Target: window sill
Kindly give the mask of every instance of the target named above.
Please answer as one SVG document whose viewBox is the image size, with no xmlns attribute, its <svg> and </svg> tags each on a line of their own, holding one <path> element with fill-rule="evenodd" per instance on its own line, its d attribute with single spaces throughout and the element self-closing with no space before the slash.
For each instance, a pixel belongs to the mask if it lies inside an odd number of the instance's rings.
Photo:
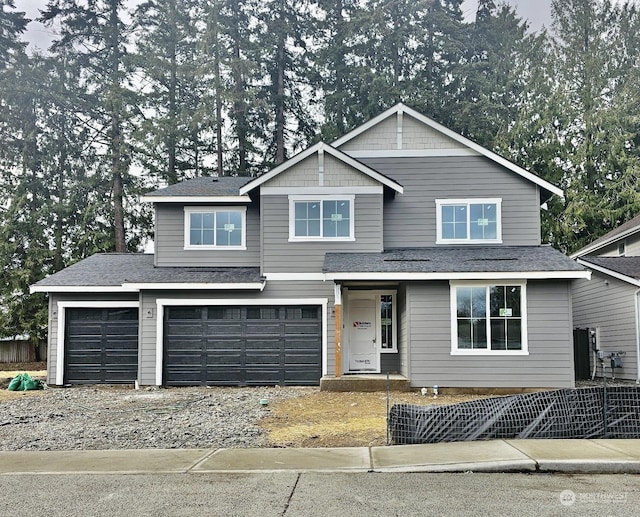
<svg viewBox="0 0 640 517">
<path fill-rule="evenodd" d="M 529 354 L 528 350 L 487 350 L 479 349 L 471 350 L 473 349 L 465 350 L 456 349 L 451 351 L 450 355 L 455 356 L 474 356 L 478 357 L 489 356 L 528 356 Z"/>
<path fill-rule="evenodd" d="M 436 240 L 436 245 L 473 245 L 496 244 L 501 244 L 503 243 L 502 239 L 470 240 L 463 240 L 451 239 L 443 240 L 445 239 Z"/>
<path fill-rule="evenodd" d="M 380 353 L 389 354 L 394 353 L 398 353 L 398 350 L 396 349 L 380 349 Z"/>
<path fill-rule="evenodd" d="M 293 237 L 289 237 L 288 242 L 355 242 L 356 239 L 352 237 Z"/>
<path fill-rule="evenodd" d="M 204 245 L 202 246 L 185 246 L 184 249 L 186 251 L 209 251 L 213 250 L 218 251 L 242 251 L 247 249 L 246 246 L 208 246 Z"/>
</svg>

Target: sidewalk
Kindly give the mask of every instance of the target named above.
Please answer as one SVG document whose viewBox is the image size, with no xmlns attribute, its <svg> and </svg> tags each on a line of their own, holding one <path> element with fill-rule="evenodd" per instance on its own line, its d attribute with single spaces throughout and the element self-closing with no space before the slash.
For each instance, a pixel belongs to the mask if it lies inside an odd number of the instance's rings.
<svg viewBox="0 0 640 517">
<path fill-rule="evenodd" d="M 126 474 L 159 473 L 237 473 L 290 471 L 303 472 L 519 472 L 533 471 L 577 473 L 640 473 L 640 440 L 501 440 L 379 447 L 296 449 L 281 448 L 267 449 L 166 449 L 79 451 L 0 451 L 0 475 L 33 474 Z"/>
</svg>

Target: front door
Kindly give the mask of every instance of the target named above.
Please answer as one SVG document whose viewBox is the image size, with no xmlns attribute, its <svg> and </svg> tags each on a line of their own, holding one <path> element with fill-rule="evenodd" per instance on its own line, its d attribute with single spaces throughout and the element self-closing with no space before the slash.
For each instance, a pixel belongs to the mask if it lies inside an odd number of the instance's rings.
<svg viewBox="0 0 640 517">
<path fill-rule="evenodd" d="M 377 301 L 375 297 L 368 298 L 357 298 L 349 300 L 349 342 L 348 346 L 349 364 L 349 372 L 379 372 L 379 356 L 377 340 Z"/>
</svg>

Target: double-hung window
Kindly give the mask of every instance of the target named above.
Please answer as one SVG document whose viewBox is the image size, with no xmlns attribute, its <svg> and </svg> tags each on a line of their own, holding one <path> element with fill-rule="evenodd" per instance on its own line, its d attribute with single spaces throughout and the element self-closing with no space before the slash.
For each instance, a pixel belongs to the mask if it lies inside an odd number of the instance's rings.
<svg viewBox="0 0 640 517">
<path fill-rule="evenodd" d="M 436 204 L 437 244 L 494 243 L 502 243 L 501 220 L 501 199 L 437 199 Z"/>
<path fill-rule="evenodd" d="M 245 231 L 246 209 L 242 207 L 222 207 L 218 208 L 202 207 L 185 207 L 185 249 L 246 249 Z"/>
<path fill-rule="evenodd" d="M 498 284 L 466 283 L 457 283 L 451 282 L 452 338 L 452 353 L 458 355 L 492 354 L 494 355 L 527 354 L 526 299 L 526 283 L 508 282 Z"/>
<path fill-rule="evenodd" d="M 289 196 L 289 240 L 294 241 L 328 240 L 337 241 L 349 241 L 354 240 L 354 195 L 324 196 L 313 196 L 301 195 L 299 196 Z"/>
</svg>

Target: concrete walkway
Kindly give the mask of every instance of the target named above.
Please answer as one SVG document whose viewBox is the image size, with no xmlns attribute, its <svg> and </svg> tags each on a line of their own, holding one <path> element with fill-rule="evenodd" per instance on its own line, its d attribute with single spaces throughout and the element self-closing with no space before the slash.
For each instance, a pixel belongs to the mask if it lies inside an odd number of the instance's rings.
<svg viewBox="0 0 640 517">
<path fill-rule="evenodd" d="M 205 449 L 66 451 L 0 451 L 0 475 L 33 474 L 132 474 L 155 473 L 242 473 L 291 471 L 300 472 L 520 472 L 532 471 L 580 473 L 640 473 L 640 440 L 501 440 L 379 447 L 296 449 L 292 448 L 254 449 Z"/>
</svg>

